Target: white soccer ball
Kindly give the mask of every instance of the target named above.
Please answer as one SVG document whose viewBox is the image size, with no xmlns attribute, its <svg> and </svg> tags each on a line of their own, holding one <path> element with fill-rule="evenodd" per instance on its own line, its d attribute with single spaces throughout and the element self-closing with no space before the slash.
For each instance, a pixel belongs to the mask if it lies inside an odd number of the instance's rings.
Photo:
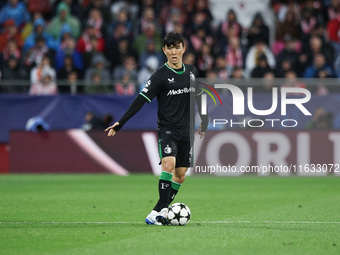
<svg viewBox="0 0 340 255">
<path fill-rule="evenodd" d="M 171 205 L 168 210 L 168 220 L 171 225 L 179 226 L 183 226 L 187 224 L 190 220 L 191 216 L 191 212 L 188 206 L 183 203 L 175 203 Z"/>
</svg>

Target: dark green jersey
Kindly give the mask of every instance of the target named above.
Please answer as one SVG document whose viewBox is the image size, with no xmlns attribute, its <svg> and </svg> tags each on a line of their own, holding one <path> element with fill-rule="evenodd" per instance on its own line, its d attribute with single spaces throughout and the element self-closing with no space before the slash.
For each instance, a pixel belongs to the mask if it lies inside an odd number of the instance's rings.
<svg viewBox="0 0 340 255">
<path fill-rule="evenodd" d="M 196 68 L 190 65 L 183 64 L 181 71 L 174 69 L 165 64 L 154 72 L 143 89 L 140 94 L 150 103 L 154 97 L 157 97 L 158 107 L 158 131 L 170 134 L 175 139 L 179 141 L 189 141 L 190 137 L 190 95 L 195 93 L 195 86 L 189 81 L 194 81 L 198 74 Z"/>
</svg>

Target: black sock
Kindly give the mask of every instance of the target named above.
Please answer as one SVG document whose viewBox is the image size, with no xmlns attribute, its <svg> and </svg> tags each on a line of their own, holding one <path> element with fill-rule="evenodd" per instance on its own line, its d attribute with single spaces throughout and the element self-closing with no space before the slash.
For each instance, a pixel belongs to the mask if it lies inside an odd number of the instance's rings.
<svg viewBox="0 0 340 255">
<path fill-rule="evenodd" d="M 179 189 L 181 185 L 182 184 L 177 183 L 173 181 L 172 182 L 172 186 L 169 199 L 169 203 L 170 205 L 175 198 L 176 194 L 177 194 Z"/>
<path fill-rule="evenodd" d="M 166 207 L 168 207 L 170 194 L 172 187 L 172 181 L 171 183 L 172 174 L 167 172 L 162 172 L 159 181 L 158 189 L 159 191 L 159 199 L 156 205 L 153 210 L 157 211 L 158 212 L 162 209 Z"/>
<path fill-rule="evenodd" d="M 174 200 L 176 195 L 178 192 L 178 190 L 176 190 L 173 188 L 171 188 L 171 190 L 169 200 L 169 204 L 171 204 L 173 200 Z"/>
</svg>

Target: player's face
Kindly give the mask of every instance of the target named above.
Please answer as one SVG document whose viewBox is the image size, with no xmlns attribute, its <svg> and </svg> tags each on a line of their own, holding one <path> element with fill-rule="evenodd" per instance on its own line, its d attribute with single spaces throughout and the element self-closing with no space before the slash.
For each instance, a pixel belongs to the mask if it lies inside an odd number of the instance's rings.
<svg viewBox="0 0 340 255">
<path fill-rule="evenodd" d="M 167 46 L 163 47 L 163 51 L 166 56 L 168 61 L 167 63 L 171 66 L 176 68 L 180 68 L 182 65 L 182 58 L 185 51 L 185 48 L 182 43 L 180 43 L 176 45 Z"/>
</svg>

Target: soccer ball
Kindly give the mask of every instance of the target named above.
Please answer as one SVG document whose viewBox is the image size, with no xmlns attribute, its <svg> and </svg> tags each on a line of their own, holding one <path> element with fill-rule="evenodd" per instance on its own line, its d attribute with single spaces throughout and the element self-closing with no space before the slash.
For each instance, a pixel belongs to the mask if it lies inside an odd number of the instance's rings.
<svg viewBox="0 0 340 255">
<path fill-rule="evenodd" d="M 175 203 L 171 205 L 168 210 L 168 220 L 171 225 L 182 226 L 186 225 L 190 220 L 191 216 L 191 212 L 188 206 L 183 203 Z"/>
</svg>

